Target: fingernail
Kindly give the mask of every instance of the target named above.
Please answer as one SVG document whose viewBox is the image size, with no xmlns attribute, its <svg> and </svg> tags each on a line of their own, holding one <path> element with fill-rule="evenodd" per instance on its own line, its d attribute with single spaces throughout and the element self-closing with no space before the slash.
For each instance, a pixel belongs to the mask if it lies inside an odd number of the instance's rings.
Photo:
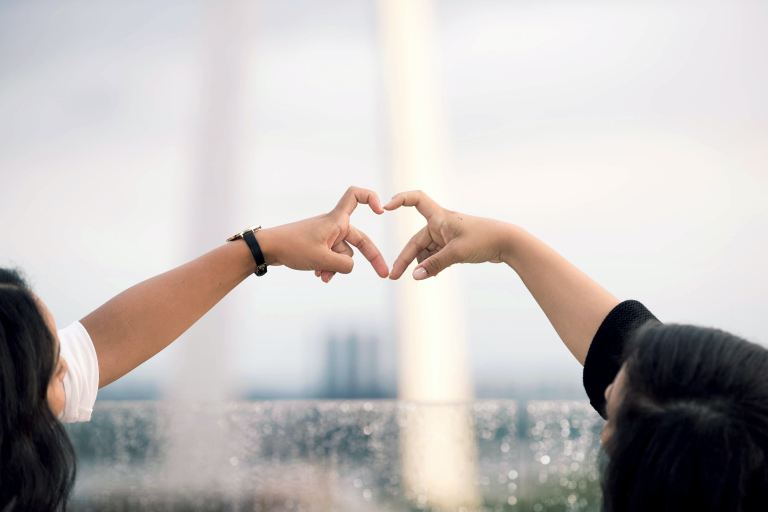
<svg viewBox="0 0 768 512">
<path fill-rule="evenodd" d="M 422 267 L 417 267 L 413 272 L 413 278 L 416 280 L 422 280 L 428 277 L 428 274 L 426 270 Z"/>
</svg>

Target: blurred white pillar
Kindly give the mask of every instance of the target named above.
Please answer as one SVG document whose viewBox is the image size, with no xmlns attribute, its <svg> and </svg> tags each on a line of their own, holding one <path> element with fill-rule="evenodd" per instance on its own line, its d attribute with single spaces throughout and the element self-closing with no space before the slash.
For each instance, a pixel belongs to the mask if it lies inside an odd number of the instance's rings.
<svg viewBox="0 0 768 512">
<path fill-rule="evenodd" d="M 196 128 L 195 139 L 197 143 L 192 150 L 187 236 L 191 257 L 195 257 L 224 242 L 226 237 L 244 226 L 245 221 L 237 218 L 237 187 L 242 170 L 240 166 L 243 85 L 250 46 L 249 30 L 255 2 L 239 0 L 224 0 L 206 2 L 201 10 L 203 22 L 200 68 L 201 74 L 199 124 Z M 237 480 L 231 458 L 239 455 L 239 440 L 226 431 L 226 423 L 210 413 L 210 407 L 222 407 L 234 394 L 235 387 L 230 366 L 234 362 L 231 347 L 237 321 L 226 298 L 196 324 L 185 336 L 168 394 L 171 403 L 176 406 L 171 419 L 170 445 L 167 452 L 168 478 L 182 489 L 186 486 L 199 490 L 236 492 Z M 194 412 L 205 402 L 206 413 L 201 415 Z"/>
<path fill-rule="evenodd" d="M 476 485 L 476 448 L 469 407 L 464 405 L 472 399 L 463 316 L 458 298 L 458 287 L 454 273 L 449 271 L 433 279 L 416 283 L 408 273 L 400 280 L 396 297 L 398 316 L 399 397 L 403 400 L 431 404 L 406 412 L 405 427 L 401 433 L 403 476 L 409 494 L 423 504 L 442 510 L 471 509 L 478 507 L 479 500 Z M 434 39 L 431 0 L 379 0 L 380 23 L 389 106 L 393 185 L 396 191 L 423 189 L 438 201 L 450 204 L 444 185 L 445 165 L 440 111 L 433 66 L 434 56 L 431 45 Z M 413 212 L 397 211 L 397 239 L 399 248 L 426 223 Z"/>
</svg>

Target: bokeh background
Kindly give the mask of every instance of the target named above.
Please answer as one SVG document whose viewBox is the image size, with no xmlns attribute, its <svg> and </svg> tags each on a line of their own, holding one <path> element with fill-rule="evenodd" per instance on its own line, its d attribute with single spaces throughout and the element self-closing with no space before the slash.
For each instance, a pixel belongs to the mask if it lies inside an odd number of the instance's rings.
<svg viewBox="0 0 768 512">
<path fill-rule="evenodd" d="M 244 226 L 281 224 L 330 210 L 349 184 L 374 188 L 385 198 L 397 192 L 392 178 L 387 67 L 382 56 L 381 2 L 342 0 L 261 0 L 257 2 L 147 1 L 4 1 L 0 1 L 0 265 L 22 266 L 62 326 L 78 319 L 124 288 L 192 258 Z M 450 208 L 517 223 L 537 234 L 620 297 L 641 299 L 663 320 L 719 326 L 761 343 L 767 343 L 768 169 L 768 4 L 759 0 L 583 1 L 498 1 L 438 0 L 431 5 L 430 59 L 445 162 L 440 184 L 418 184 Z M 239 396 L 253 398 L 395 396 L 398 370 L 395 337 L 397 283 L 382 281 L 359 259 L 354 273 L 324 285 L 311 274 L 272 268 L 265 279 L 252 278 L 225 299 L 226 331 L 215 314 L 199 323 L 180 342 L 100 394 L 104 398 L 154 398 L 164 396 L 191 354 L 214 350 L 215 358 L 198 367 L 199 378 L 220 381 Z M 579 368 L 513 272 L 501 265 L 455 267 L 473 387 L 479 397 L 583 398 Z M 377 218 L 362 207 L 353 220 L 377 242 L 390 264 L 398 252 L 392 215 Z"/>
</svg>

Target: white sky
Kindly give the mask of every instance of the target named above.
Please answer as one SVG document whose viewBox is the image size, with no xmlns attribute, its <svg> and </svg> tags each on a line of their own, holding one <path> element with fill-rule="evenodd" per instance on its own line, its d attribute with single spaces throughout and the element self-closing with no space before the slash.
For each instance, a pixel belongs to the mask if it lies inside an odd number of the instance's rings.
<svg viewBox="0 0 768 512">
<path fill-rule="evenodd" d="M 450 208 L 517 222 L 547 241 L 619 296 L 643 300 L 662 320 L 719 326 L 765 344 L 768 243 L 768 98 L 768 7 L 762 1 L 582 2 L 436 1 L 436 61 L 451 165 L 441 188 L 451 191 Z M 373 3 L 342 0 L 321 2 L 263 0 L 244 14 L 234 147 L 239 174 L 227 206 L 207 216 L 193 190 L 203 141 L 205 112 L 220 99 L 209 96 L 207 44 L 217 19 L 203 3 L 0 1 L 0 263 L 23 266 L 61 324 L 77 319 L 127 286 L 180 263 L 254 221 L 269 226 L 328 211 L 349 184 L 372 187 L 388 198 L 386 105 Z M 226 306 L 238 323 L 219 362 L 243 385 L 294 392 L 310 389 L 320 377 L 323 341 L 329 332 L 376 334 L 392 352 L 393 283 L 381 282 L 360 263 L 354 273 L 324 286 L 312 276 L 275 268 L 266 279 L 249 281 L 228 298 Z M 463 291 L 472 364 L 478 387 L 579 382 L 580 370 L 510 269 L 500 266 L 457 268 Z M 391 264 L 399 248 L 391 244 L 394 221 L 361 211 L 354 221 L 376 240 Z M 136 371 L 125 383 L 169 381 L 182 351 L 176 346 Z M 190 219 L 212 219 L 208 226 L 194 226 Z"/>
</svg>

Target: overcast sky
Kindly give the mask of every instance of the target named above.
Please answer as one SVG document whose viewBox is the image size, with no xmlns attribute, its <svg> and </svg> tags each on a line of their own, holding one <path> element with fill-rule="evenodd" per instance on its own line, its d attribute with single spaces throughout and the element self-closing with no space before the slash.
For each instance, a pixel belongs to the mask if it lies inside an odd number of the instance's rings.
<svg viewBox="0 0 768 512">
<path fill-rule="evenodd" d="M 388 198 L 393 192 L 388 170 L 387 106 L 374 2 L 262 0 L 228 15 L 203 2 L 0 2 L 0 263 L 23 266 L 61 326 L 79 318 L 122 289 L 213 247 L 235 230 L 254 223 L 271 226 L 327 211 L 350 183 L 373 188 Z M 516 222 L 544 239 L 620 297 L 643 300 L 662 320 L 718 326 L 766 344 L 768 233 L 768 98 L 768 7 L 761 1 L 449 1 L 435 2 L 435 61 L 448 151 L 443 200 L 449 208 Z M 354 332 L 379 338 L 386 348 L 381 367 L 386 374 L 394 361 L 393 301 L 396 284 L 380 280 L 361 263 L 354 273 L 322 286 L 313 276 L 275 268 L 265 279 L 251 279 L 227 299 L 224 307 L 237 322 L 224 339 L 209 340 L 204 321 L 189 334 L 188 345 L 214 342 L 222 345 L 220 367 L 244 386 L 300 393 L 320 380 L 323 343 L 327 335 Z M 578 387 L 581 371 L 511 270 L 499 265 L 453 268 L 461 283 L 473 372 L 478 387 L 574 383 Z M 230 107 L 232 161 L 237 172 L 226 205 L 201 198 L 199 173 L 216 174 L 215 164 L 206 169 L 210 116 L 221 104 Z M 170 381 L 183 351 L 175 346 L 128 377 L 123 385 Z M 393 243 L 394 220 L 360 210 L 353 221 L 375 239 L 391 264 L 399 249 Z M 215 46 L 228 31 L 236 31 L 234 47 Z M 221 80 L 222 69 L 234 72 L 231 80 Z"/>
</svg>

